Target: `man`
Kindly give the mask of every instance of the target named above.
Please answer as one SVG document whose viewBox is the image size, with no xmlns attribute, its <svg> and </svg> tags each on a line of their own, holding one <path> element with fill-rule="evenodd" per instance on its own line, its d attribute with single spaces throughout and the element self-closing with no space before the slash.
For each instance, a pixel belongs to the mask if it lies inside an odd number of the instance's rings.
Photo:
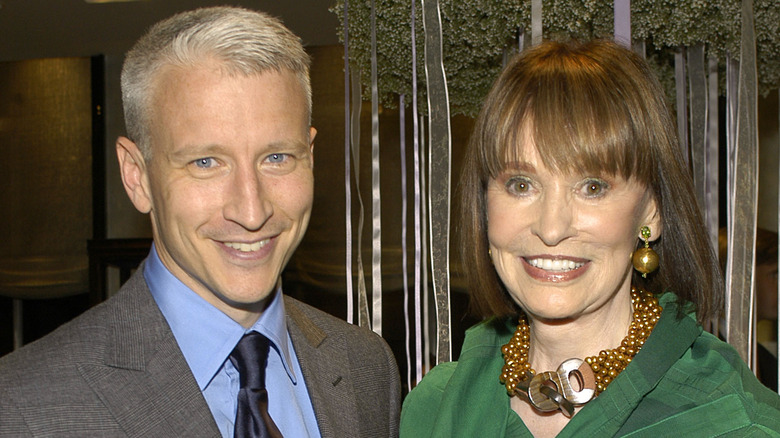
<svg viewBox="0 0 780 438">
<path fill-rule="evenodd" d="M 119 137 L 116 147 L 124 186 L 136 209 L 151 216 L 154 244 L 149 256 L 117 295 L 46 337 L 0 360 L 0 436 L 251 436 L 243 427 L 277 430 L 287 437 L 396 436 L 400 386 L 395 360 L 382 338 L 282 295 L 280 275 L 307 228 L 313 197 L 313 143 L 316 132 L 310 125 L 311 97 L 308 73 L 309 60 L 297 38 L 272 17 L 239 8 L 208 8 L 179 14 L 152 27 L 127 55 L 122 73 L 122 88 L 128 137 Z M 267 392 L 267 403 L 245 402 L 241 398 Z M 263 373 L 259 385 L 245 388 L 249 373 Z M 245 350 L 245 339 L 262 339 L 262 347 Z"/>
</svg>

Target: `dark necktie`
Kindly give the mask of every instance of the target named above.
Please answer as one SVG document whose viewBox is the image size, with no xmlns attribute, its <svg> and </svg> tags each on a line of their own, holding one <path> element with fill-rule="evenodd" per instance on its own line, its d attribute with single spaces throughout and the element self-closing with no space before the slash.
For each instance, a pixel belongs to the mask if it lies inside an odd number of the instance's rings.
<svg viewBox="0 0 780 438">
<path fill-rule="evenodd" d="M 282 437 L 281 433 L 271 418 L 268 412 L 268 396 L 265 386 L 265 371 L 269 348 L 269 340 L 260 333 L 253 331 L 244 335 L 229 357 L 231 361 L 239 372 L 240 386 L 234 436 L 238 438 L 265 438 Z"/>
</svg>

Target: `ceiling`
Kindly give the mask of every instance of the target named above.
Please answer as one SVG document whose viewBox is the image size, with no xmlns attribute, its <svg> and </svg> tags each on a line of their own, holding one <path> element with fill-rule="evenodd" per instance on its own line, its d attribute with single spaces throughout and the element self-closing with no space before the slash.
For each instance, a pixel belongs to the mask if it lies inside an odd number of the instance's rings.
<svg viewBox="0 0 780 438">
<path fill-rule="evenodd" d="M 316 46 L 338 44 L 337 26 L 339 17 L 327 10 L 336 0 L 145 0 L 134 2 L 90 4 L 82 0 L 0 0 L 0 61 L 69 56 L 90 56 L 98 54 L 121 54 L 128 50 L 135 40 L 152 24 L 179 11 L 200 7 L 229 4 L 262 10 L 282 19 L 291 30 L 301 37 L 305 45 Z"/>
</svg>

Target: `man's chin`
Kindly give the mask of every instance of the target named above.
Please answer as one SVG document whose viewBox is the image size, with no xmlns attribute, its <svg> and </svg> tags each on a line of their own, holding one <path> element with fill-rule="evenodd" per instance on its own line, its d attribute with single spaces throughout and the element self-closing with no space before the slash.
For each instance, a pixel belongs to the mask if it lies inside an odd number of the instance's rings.
<svg viewBox="0 0 780 438">
<path fill-rule="evenodd" d="M 238 310 L 252 312 L 262 312 L 266 309 L 273 299 L 275 290 L 272 289 L 266 293 L 258 295 L 256 292 L 244 294 L 217 295 L 225 305 Z"/>
</svg>

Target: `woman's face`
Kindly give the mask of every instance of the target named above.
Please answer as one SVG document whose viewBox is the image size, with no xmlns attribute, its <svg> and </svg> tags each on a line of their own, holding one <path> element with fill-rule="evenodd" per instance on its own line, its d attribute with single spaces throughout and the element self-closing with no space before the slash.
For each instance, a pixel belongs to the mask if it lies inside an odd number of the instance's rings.
<svg viewBox="0 0 780 438">
<path fill-rule="evenodd" d="M 494 266 L 513 299 L 534 318 L 549 320 L 573 319 L 592 312 L 608 311 L 610 302 L 619 292 L 629 292 L 632 268 L 630 258 L 638 239 L 640 226 L 648 225 L 652 231 L 651 242 L 660 236 L 660 217 L 650 191 L 633 179 L 626 180 L 619 176 L 595 174 L 562 174 L 546 169 L 531 142 L 527 140 L 520 155 L 524 161 L 510 164 L 498 178 L 490 181 L 487 191 L 488 237 Z"/>
</svg>

